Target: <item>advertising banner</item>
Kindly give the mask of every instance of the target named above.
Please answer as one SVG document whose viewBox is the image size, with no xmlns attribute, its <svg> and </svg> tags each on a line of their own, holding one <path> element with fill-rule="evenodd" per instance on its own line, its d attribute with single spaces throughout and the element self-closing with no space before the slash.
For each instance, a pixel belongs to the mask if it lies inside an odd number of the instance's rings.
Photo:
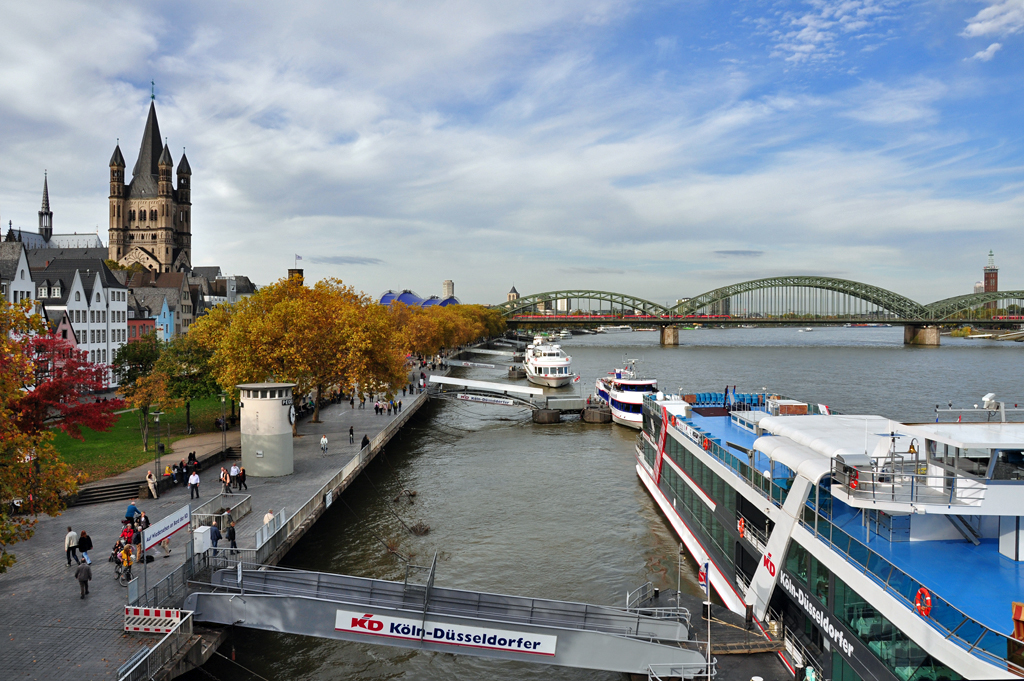
<svg viewBox="0 0 1024 681">
<path fill-rule="evenodd" d="M 513 400 L 505 398 L 490 397 L 467 394 L 458 394 L 456 399 L 467 401 L 508 406 L 515 406 L 515 402 Z"/>
<path fill-rule="evenodd" d="M 146 529 L 143 534 L 144 550 L 148 550 L 157 544 L 180 530 L 188 528 L 190 524 L 190 505 L 185 505 L 180 509 L 159 520 Z"/>
<path fill-rule="evenodd" d="M 420 640 L 457 646 L 489 649 L 528 654 L 551 656 L 555 655 L 557 636 L 543 635 L 527 632 L 519 632 L 441 623 L 416 619 L 385 616 L 351 611 L 337 610 L 335 630 L 366 635 L 411 640 Z"/>
</svg>

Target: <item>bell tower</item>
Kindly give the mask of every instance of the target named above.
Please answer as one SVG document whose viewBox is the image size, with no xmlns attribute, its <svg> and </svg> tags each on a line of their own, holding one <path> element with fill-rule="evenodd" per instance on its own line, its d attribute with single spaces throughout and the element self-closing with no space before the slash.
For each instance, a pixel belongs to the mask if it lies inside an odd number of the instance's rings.
<svg viewBox="0 0 1024 681">
<path fill-rule="evenodd" d="M 108 258 L 117 261 L 127 253 L 127 214 L 124 204 L 125 190 L 124 175 L 125 163 L 118 141 L 109 163 L 110 175 L 110 192 L 109 197 L 110 211 L 108 237 Z"/>
<path fill-rule="evenodd" d="M 52 220 L 53 214 L 50 209 L 48 193 L 48 178 L 44 170 L 44 184 L 41 209 L 38 213 L 38 220 L 39 224 L 38 231 L 45 241 L 49 242 L 52 236 L 53 230 Z"/>
</svg>

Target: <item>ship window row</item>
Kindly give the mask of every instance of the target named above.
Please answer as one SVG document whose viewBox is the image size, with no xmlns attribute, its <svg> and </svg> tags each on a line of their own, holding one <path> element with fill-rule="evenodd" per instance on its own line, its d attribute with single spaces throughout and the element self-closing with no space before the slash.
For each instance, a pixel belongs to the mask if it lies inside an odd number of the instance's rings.
<svg viewBox="0 0 1024 681">
<path fill-rule="evenodd" d="M 553 375 L 560 374 L 564 375 L 570 373 L 570 368 L 566 366 L 561 367 L 540 367 L 541 372 L 547 375 Z"/>
<path fill-rule="evenodd" d="M 730 566 L 734 567 L 734 540 L 729 530 L 716 518 L 715 514 L 681 477 L 669 465 L 664 465 L 662 475 L 666 484 L 673 494 L 677 502 L 686 507 L 693 522 L 699 524 L 704 533 L 717 547 L 721 555 Z"/>
<path fill-rule="evenodd" d="M 735 493 L 731 486 L 677 440 L 671 436 L 666 438 L 666 454 L 710 497 L 718 504 L 724 506 L 724 514 L 728 517 L 735 516 L 736 502 Z"/>
<path fill-rule="evenodd" d="M 613 384 L 614 389 L 623 392 L 650 392 L 654 391 L 654 387 L 649 384 L 622 384 L 617 383 Z"/>
<path fill-rule="evenodd" d="M 635 413 L 639 414 L 642 410 L 642 405 L 623 402 L 610 398 L 611 407 L 612 406 L 622 412 Z"/>
<path fill-rule="evenodd" d="M 836 577 L 834 613 L 872 652 L 895 676 L 906 681 L 955 681 L 963 678 L 953 670 L 933 658 L 914 641 L 891 623 L 885 616 L 841 580 Z"/>
<path fill-rule="evenodd" d="M 814 594 L 823 604 L 828 604 L 829 578 L 832 573 L 798 542 L 792 541 L 785 560 L 785 569 L 810 587 L 809 591 Z"/>
</svg>

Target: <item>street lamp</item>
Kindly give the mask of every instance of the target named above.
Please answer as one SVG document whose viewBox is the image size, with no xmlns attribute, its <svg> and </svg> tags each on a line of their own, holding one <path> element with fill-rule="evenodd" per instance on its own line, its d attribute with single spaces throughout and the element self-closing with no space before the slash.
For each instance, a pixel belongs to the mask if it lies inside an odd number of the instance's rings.
<svg viewBox="0 0 1024 681">
<path fill-rule="evenodd" d="M 157 411 L 152 413 L 152 414 L 156 428 L 156 450 L 158 462 L 157 469 L 158 480 L 161 473 L 161 467 L 160 467 L 162 455 L 160 440 L 160 429 L 159 427 L 160 417 L 164 412 Z"/>
<path fill-rule="evenodd" d="M 221 418 L 222 440 L 222 452 L 226 451 L 226 415 L 225 411 L 226 405 L 226 393 L 223 392 L 219 394 L 221 402 Z"/>
</svg>

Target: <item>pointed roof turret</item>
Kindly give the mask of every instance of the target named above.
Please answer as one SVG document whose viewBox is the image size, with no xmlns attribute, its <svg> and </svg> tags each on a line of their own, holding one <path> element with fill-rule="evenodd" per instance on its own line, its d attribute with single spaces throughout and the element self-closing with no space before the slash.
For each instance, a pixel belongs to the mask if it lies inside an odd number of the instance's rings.
<svg viewBox="0 0 1024 681">
<path fill-rule="evenodd" d="M 134 198 L 156 197 L 158 193 L 159 171 L 159 161 L 164 147 L 160 143 L 160 132 L 155 109 L 155 103 L 151 103 L 138 158 L 133 170 L 133 178 L 129 188 L 129 195 Z"/>
<path fill-rule="evenodd" d="M 188 160 L 183 150 L 183 153 L 177 169 L 177 175 L 191 175 L 191 169 Z"/>
<path fill-rule="evenodd" d="M 50 213 L 49 199 L 48 194 L 48 180 L 46 171 L 44 171 L 44 184 L 41 208 L 41 213 Z"/>
<path fill-rule="evenodd" d="M 158 161 L 158 166 L 173 166 L 173 160 L 167 144 L 165 143 L 161 154 Z"/>
<path fill-rule="evenodd" d="M 115 149 L 110 160 L 109 167 L 125 168 L 126 164 L 118 143 L 115 147 Z"/>
</svg>

